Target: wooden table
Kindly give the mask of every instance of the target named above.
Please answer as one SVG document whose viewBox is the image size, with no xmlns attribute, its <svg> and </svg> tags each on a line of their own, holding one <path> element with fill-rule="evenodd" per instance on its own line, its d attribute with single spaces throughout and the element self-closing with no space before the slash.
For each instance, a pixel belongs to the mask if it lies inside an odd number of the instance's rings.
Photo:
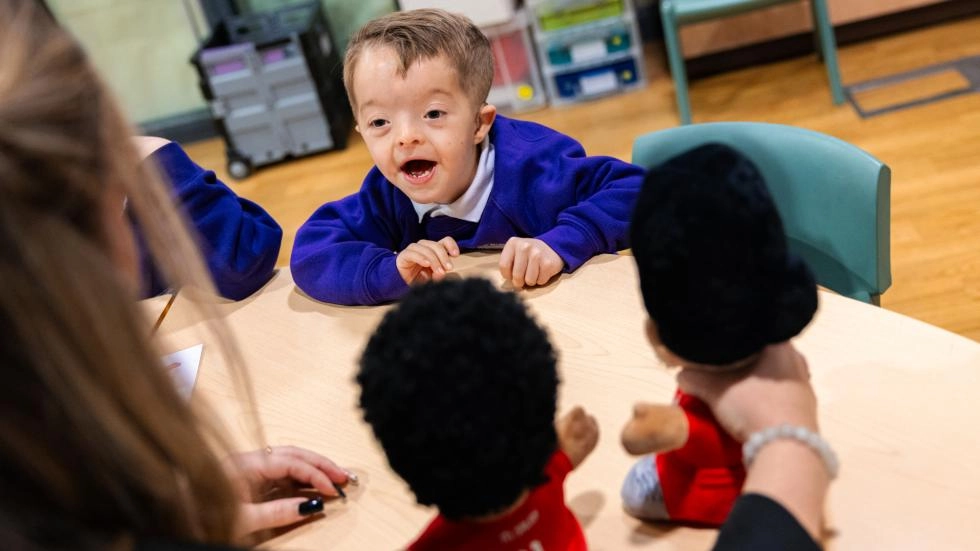
<svg viewBox="0 0 980 551">
<path fill-rule="evenodd" d="M 841 457 L 841 476 L 832 486 L 828 506 L 828 549 L 977 549 L 980 543 L 980 443 L 974 423 L 980 420 L 980 344 L 910 318 L 821 291 L 818 316 L 796 343 L 808 360 L 819 399 L 822 431 Z M 280 536 L 271 546 L 298 549 L 395 549 L 410 541 L 434 513 L 416 505 L 405 484 L 389 470 L 383 455 L 356 408 L 357 390 L 352 380 L 361 349 L 386 307 L 335 307 L 311 300 L 295 288 L 288 271 L 281 271 L 261 292 L 245 301 L 220 305 L 248 361 L 265 430 L 270 444 L 292 444 L 317 449 L 359 474 L 362 482 L 346 503 L 328 503 L 325 518 Z M 583 524 L 592 549 L 707 549 L 715 536 L 712 530 L 644 525 L 621 512 L 619 484 L 634 460 L 619 447 L 618 434 L 635 400 L 670 401 L 676 377 L 658 362 L 643 337 L 644 318 L 632 258 L 604 255 L 544 288 L 521 292 L 560 350 L 560 411 L 579 403 L 598 418 L 602 437 L 596 450 L 566 482 L 567 500 Z M 239 442 L 245 442 L 240 406 L 214 346 L 206 344 L 195 399 L 205 399 L 217 410 Z M 184 297 L 180 296 L 160 329 L 173 350 L 208 340 Z M 496 269 L 497 254 L 470 254 L 454 262 L 462 275 L 484 275 L 505 287 Z"/>
</svg>

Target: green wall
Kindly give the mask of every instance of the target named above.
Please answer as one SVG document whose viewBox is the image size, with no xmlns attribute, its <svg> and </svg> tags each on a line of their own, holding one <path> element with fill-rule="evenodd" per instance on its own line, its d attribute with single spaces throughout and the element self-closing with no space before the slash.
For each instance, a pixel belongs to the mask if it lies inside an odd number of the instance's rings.
<svg viewBox="0 0 980 551">
<path fill-rule="evenodd" d="M 114 91 L 132 121 L 145 122 L 182 114 L 206 107 L 198 86 L 196 71 L 188 61 L 198 45 L 190 17 L 197 21 L 199 28 L 207 32 L 196 0 L 48 0 L 58 19 L 76 35 L 109 85 Z M 321 0 L 339 45 L 343 50 L 350 35 L 366 21 L 395 9 L 393 0 Z M 294 3 L 299 0 L 237 0 L 243 9 L 264 10 Z"/>
</svg>

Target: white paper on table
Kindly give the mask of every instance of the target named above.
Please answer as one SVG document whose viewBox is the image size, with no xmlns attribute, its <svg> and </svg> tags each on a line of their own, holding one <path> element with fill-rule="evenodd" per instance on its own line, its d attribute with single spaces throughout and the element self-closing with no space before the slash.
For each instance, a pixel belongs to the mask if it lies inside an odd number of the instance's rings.
<svg viewBox="0 0 980 551">
<path fill-rule="evenodd" d="M 164 366 L 171 376 L 178 391 L 185 399 L 189 400 L 194 388 L 200 364 L 204 344 L 199 344 L 162 357 Z"/>
</svg>

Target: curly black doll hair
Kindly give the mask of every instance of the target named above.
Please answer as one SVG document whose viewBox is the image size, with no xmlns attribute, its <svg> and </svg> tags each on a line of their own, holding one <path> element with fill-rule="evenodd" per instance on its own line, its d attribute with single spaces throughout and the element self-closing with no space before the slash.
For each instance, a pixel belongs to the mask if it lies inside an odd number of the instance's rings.
<svg viewBox="0 0 980 551">
<path fill-rule="evenodd" d="M 356 379 L 361 388 L 360 407 L 386 454 L 391 467 L 407 482 L 421 505 L 435 505 L 443 516 L 453 520 L 484 516 L 501 511 L 514 504 L 523 491 L 546 482 L 544 468 L 558 446 L 554 423 L 557 388 L 556 356 L 546 333 L 532 318 L 514 293 L 501 292 L 484 279 L 461 279 L 430 283 L 412 288 L 394 309 L 387 313 L 365 347 Z"/>
<path fill-rule="evenodd" d="M 745 359 L 769 344 L 785 341 L 799 333 L 810 321 L 817 307 L 816 285 L 807 264 L 788 250 L 782 222 L 760 171 L 748 158 L 729 146 L 715 143 L 694 148 L 648 170 L 631 220 L 631 244 L 639 275 L 641 291 L 648 314 L 656 322 L 660 339 L 667 348 L 684 359 L 704 364 L 721 366 Z"/>
</svg>

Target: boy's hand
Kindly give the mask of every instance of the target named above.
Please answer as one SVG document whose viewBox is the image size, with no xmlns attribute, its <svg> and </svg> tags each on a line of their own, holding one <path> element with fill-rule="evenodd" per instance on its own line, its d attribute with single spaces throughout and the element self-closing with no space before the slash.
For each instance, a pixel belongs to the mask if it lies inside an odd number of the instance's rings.
<svg viewBox="0 0 980 551">
<path fill-rule="evenodd" d="M 634 404 L 632 419 L 625 425 L 621 434 L 621 442 L 625 450 L 634 455 L 640 455 L 650 453 L 664 453 L 682 447 L 688 439 L 689 429 L 686 415 L 680 407 L 676 405 L 641 403 Z"/>
<path fill-rule="evenodd" d="M 599 435 L 599 431 L 596 419 L 591 415 L 587 414 L 581 406 L 577 406 L 557 421 L 556 425 L 559 447 L 569 458 L 574 468 L 581 464 L 596 446 Z"/>
<path fill-rule="evenodd" d="M 444 278 L 447 273 L 454 268 L 450 258 L 458 256 L 460 252 L 458 245 L 453 238 L 448 236 L 436 242 L 428 240 L 421 240 L 410 245 L 398 254 L 396 260 L 396 266 L 399 273 L 407 284 L 423 283 L 432 280 L 438 281 Z"/>
<path fill-rule="evenodd" d="M 564 262 L 559 255 L 544 242 L 538 239 L 513 237 L 507 241 L 502 251 L 499 264 L 501 274 L 506 280 L 510 280 L 517 289 L 527 286 L 543 285 L 562 270 Z"/>
</svg>

